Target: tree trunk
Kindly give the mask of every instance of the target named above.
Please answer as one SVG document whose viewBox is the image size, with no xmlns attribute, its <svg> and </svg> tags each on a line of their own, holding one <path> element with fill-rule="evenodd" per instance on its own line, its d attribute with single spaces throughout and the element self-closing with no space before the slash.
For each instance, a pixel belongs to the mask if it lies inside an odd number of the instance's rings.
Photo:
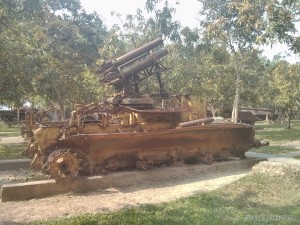
<svg viewBox="0 0 300 225">
<path fill-rule="evenodd" d="M 58 103 L 60 108 L 61 116 L 60 121 L 64 121 L 65 119 L 65 109 L 64 105 L 65 105 L 63 101 L 59 101 Z"/>
<path fill-rule="evenodd" d="M 291 129 L 292 127 L 291 121 L 292 119 L 296 114 L 296 111 L 293 111 L 293 109 L 289 109 L 287 114 L 288 120 L 288 127 L 286 128 Z"/>
<path fill-rule="evenodd" d="M 212 112 L 212 116 L 215 117 L 217 116 L 214 114 L 216 114 L 214 109 L 212 109 L 211 112 Z"/>
<path fill-rule="evenodd" d="M 211 111 L 213 117 L 216 117 L 216 113 L 218 110 L 219 109 L 215 109 L 215 107 L 211 105 L 208 106 L 210 111 Z"/>
<path fill-rule="evenodd" d="M 239 104 L 240 99 L 241 85 L 241 77 L 239 65 L 237 65 L 237 59 L 235 65 L 236 79 L 236 89 L 235 98 L 233 106 L 232 115 L 232 122 L 237 123 L 238 121 Z"/>
<path fill-rule="evenodd" d="M 20 110 L 21 109 L 17 108 L 17 121 L 21 120 L 20 119 Z"/>
<path fill-rule="evenodd" d="M 288 125 L 287 129 L 291 129 L 291 120 L 292 116 L 289 112 L 288 115 Z"/>
</svg>

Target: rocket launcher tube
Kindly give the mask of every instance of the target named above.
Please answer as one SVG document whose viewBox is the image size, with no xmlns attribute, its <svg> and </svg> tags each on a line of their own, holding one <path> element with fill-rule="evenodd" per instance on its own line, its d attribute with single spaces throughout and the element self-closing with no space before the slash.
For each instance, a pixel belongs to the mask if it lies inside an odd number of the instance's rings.
<svg viewBox="0 0 300 225">
<path fill-rule="evenodd" d="M 162 44 L 163 44 L 163 42 L 162 38 L 158 38 L 154 40 L 132 51 L 127 53 L 124 55 L 112 61 L 112 67 L 118 67 L 136 58 L 148 52 L 158 46 Z"/>
<path fill-rule="evenodd" d="M 121 70 L 119 71 L 121 75 L 124 80 L 128 78 L 133 74 L 135 74 L 143 70 L 152 65 L 159 59 L 168 54 L 168 50 L 166 49 L 162 49 L 158 51 L 154 53 L 153 53 L 140 61 L 134 63 L 134 64 L 123 69 L 119 69 Z"/>
</svg>

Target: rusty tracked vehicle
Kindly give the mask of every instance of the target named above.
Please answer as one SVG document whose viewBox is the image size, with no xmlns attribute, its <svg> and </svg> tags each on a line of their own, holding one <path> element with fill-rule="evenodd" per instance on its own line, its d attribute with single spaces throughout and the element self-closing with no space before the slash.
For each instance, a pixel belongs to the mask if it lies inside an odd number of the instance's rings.
<svg viewBox="0 0 300 225">
<path fill-rule="evenodd" d="M 79 105 L 72 115 L 68 124 L 59 126 L 42 126 L 34 131 L 34 136 L 30 141 L 25 152 L 34 158 L 31 164 L 32 169 L 44 171 L 56 180 L 69 180 L 78 175 L 88 175 L 131 168 L 136 169 L 146 170 L 154 166 L 167 165 L 176 165 L 182 163 L 191 164 L 200 162 L 210 164 L 215 161 L 225 160 L 231 156 L 245 158 L 245 152 L 252 148 L 269 144 L 254 138 L 254 130 L 252 126 L 244 124 L 236 124 L 217 121 L 213 118 L 206 118 L 205 100 L 185 95 L 169 96 L 165 90 L 161 77 L 161 73 L 168 69 L 158 60 L 167 54 L 167 50 L 159 47 L 163 44 L 163 40 L 159 38 L 116 59 L 102 64 L 98 71 L 101 81 L 114 86 L 116 93 L 114 97 L 107 98 L 104 102 L 98 105 Z M 151 76 L 155 76 L 159 87 L 159 94 L 145 95 L 141 93 L 139 83 Z"/>
</svg>

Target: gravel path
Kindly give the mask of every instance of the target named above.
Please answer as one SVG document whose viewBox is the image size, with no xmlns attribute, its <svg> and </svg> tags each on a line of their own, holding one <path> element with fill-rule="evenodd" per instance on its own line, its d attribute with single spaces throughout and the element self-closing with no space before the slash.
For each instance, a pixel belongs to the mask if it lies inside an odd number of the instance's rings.
<svg viewBox="0 0 300 225">
<path fill-rule="evenodd" d="M 20 136 L 16 137 L 1 137 L 0 140 L 0 144 L 3 143 L 3 144 L 6 143 L 4 144 L 15 143 L 21 143 L 25 142 L 24 138 Z"/>
<path fill-rule="evenodd" d="M 25 222 L 30 222 L 38 220 L 45 220 L 62 217 L 66 217 L 80 215 L 88 213 L 90 214 L 117 210 L 119 209 L 147 204 L 160 203 L 165 202 L 192 195 L 200 192 L 213 190 L 230 183 L 248 174 L 250 170 L 228 170 L 230 171 L 207 173 L 202 173 L 197 176 L 186 174 L 185 179 L 178 180 L 171 177 L 167 180 L 162 180 L 158 182 L 152 182 L 136 183 L 129 187 L 119 188 L 112 188 L 104 190 L 100 190 L 86 194 L 71 193 L 40 199 L 33 199 L 28 201 L 10 202 L 0 202 L 0 223 L 7 224 Z M 19 180 L 23 181 L 32 175 L 23 170 L 18 172 L 12 171 L 0 172 L 1 177 L 6 174 L 7 178 L 11 179 L 15 181 Z"/>
</svg>

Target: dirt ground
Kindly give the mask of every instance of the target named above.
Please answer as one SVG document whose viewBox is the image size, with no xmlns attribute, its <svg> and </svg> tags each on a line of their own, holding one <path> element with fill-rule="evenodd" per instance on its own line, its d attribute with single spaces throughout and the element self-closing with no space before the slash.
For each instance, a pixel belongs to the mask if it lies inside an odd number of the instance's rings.
<svg viewBox="0 0 300 225">
<path fill-rule="evenodd" d="M 134 184 L 130 187 L 118 188 L 112 188 L 104 190 L 100 190 L 85 194 L 72 193 L 55 196 L 42 199 L 35 199 L 27 201 L 11 202 L 0 202 L 0 221 L 5 224 L 20 222 L 31 222 L 37 220 L 46 220 L 59 217 L 66 217 L 84 214 L 85 213 L 96 213 L 116 210 L 124 208 L 146 204 L 158 203 L 165 202 L 192 195 L 200 192 L 213 190 L 236 180 L 246 175 L 250 170 L 232 170 L 224 172 L 202 174 L 196 177 L 187 175 L 184 180 L 177 180 L 172 178 L 158 182 L 150 182 Z M 19 171 L 0 171 L 1 178 L 9 178 L 15 181 L 20 180 L 24 181 L 29 175 L 23 170 Z M 10 174 L 14 174 L 15 178 Z"/>
<path fill-rule="evenodd" d="M 170 177 L 170 179 L 153 182 L 136 183 L 129 187 L 117 188 L 112 188 L 104 190 L 100 190 L 85 194 L 72 193 L 39 199 L 33 199 L 28 201 L 8 202 L 0 202 L 0 224 L 13 224 L 36 221 L 37 220 L 46 220 L 64 217 L 64 218 L 84 214 L 90 214 L 118 210 L 124 208 L 137 206 L 146 204 L 161 203 L 192 195 L 196 193 L 213 190 L 228 184 L 248 174 L 252 170 L 243 170 L 231 169 L 226 171 L 203 173 L 196 175 L 187 173 L 184 179 L 177 179 Z M 0 171 L 0 186 L 9 183 L 24 182 L 28 180 L 35 180 L 46 179 L 43 175 L 22 169 L 11 171 Z"/>
</svg>

